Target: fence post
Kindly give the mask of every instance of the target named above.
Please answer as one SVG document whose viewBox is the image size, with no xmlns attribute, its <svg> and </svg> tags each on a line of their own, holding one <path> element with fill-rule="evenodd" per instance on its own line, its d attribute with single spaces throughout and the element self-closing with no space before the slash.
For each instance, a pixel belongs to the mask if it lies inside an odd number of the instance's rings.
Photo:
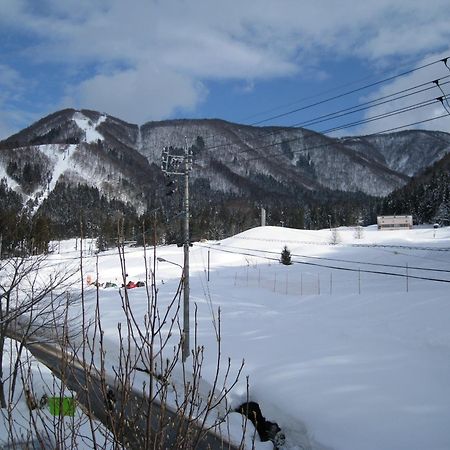
<svg viewBox="0 0 450 450">
<path fill-rule="evenodd" d="M 303 296 L 303 274 L 301 271 L 301 282 L 300 291 L 300 295 Z"/>
<path fill-rule="evenodd" d="M 361 293 L 361 275 L 360 268 L 358 268 L 358 290 L 360 296 Z"/>
<path fill-rule="evenodd" d="M 408 263 L 406 263 L 406 292 L 409 292 L 409 276 Z"/>
<path fill-rule="evenodd" d="M 332 272 L 330 272 L 330 295 L 332 295 L 333 280 L 332 276 Z"/>
<path fill-rule="evenodd" d="M 318 274 L 318 295 L 320 295 L 320 271 Z"/>
</svg>

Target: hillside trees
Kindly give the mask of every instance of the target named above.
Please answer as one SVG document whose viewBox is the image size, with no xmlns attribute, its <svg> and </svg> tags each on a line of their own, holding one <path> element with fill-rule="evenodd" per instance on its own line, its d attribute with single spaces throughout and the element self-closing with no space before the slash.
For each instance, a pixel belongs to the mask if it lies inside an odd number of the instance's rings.
<svg viewBox="0 0 450 450">
<path fill-rule="evenodd" d="M 413 179 L 405 186 L 393 192 L 380 202 L 379 212 L 383 214 L 412 214 L 416 223 L 427 223 L 438 222 L 442 224 L 447 224 L 449 218 L 448 213 L 450 210 L 450 174 L 449 169 L 450 163 L 450 159 L 448 156 L 439 162 L 419 176 Z"/>
<path fill-rule="evenodd" d="M 117 235 L 116 225 L 118 217 L 127 217 L 126 225 L 137 222 L 137 215 L 135 210 L 131 205 L 115 200 L 108 200 L 97 188 L 84 185 L 73 186 L 59 181 L 54 189 L 40 207 L 38 215 L 46 215 L 52 223 L 54 232 L 53 238 L 66 238 L 80 235 L 80 224 L 84 223 L 83 230 L 84 236 L 97 237 L 101 229 L 106 240 L 114 240 Z"/>
<path fill-rule="evenodd" d="M 11 251 L 17 240 L 17 229 L 18 223 L 17 219 L 22 208 L 22 198 L 8 187 L 5 179 L 0 180 L 0 239 L 1 243 L 0 248 L 0 259 L 2 254 Z"/>
<path fill-rule="evenodd" d="M 51 235 L 50 222 L 44 215 L 39 217 L 33 217 L 27 209 L 22 207 L 22 199 L 20 195 L 8 188 L 5 180 L 0 180 L 0 258 L 6 256 L 37 254 L 47 251 L 49 242 Z"/>
<path fill-rule="evenodd" d="M 50 176 L 50 169 L 51 163 L 48 157 L 32 146 L 27 146 L 19 149 L 11 150 L 5 150 L 3 154 L 5 161 L 7 175 L 20 185 L 23 191 L 29 194 L 46 184 Z"/>
<path fill-rule="evenodd" d="M 435 222 L 442 226 L 448 226 L 450 223 L 450 203 L 448 199 L 443 199 L 443 200 L 439 206 L 433 218 L 433 222 Z"/>
</svg>

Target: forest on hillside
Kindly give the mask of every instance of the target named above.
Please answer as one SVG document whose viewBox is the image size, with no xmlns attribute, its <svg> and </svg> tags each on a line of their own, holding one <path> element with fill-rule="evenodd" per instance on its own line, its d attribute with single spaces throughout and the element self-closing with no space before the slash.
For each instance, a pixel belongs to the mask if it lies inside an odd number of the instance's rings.
<svg viewBox="0 0 450 450">
<path fill-rule="evenodd" d="M 301 229 L 319 229 L 374 224 L 378 214 L 413 214 L 414 224 L 429 223 L 450 224 L 450 157 L 446 157 L 401 188 L 382 198 L 371 197 L 360 193 L 348 193 L 332 191 L 316 193 L 311 191 L 299 192 L 295 201 L 274 186 L 274 193 L 263 199 L 253 200 L 245 197 L 211 191 L 208 184 L 199 179 L 194 182 L 191 188 L 191 241 L 221 239 L 260 225 L 261 206 L 265 208 L 267 213 L 266 224 Z M 97 188 L 60 182 L 34 213 L 35 205 L 23 206 L 21 197 L 8 187 L 5 180 L 0 181 L 0 251 L 3 256 L 18 254 L 34 254 L 47 251 L 49 241 L 75 237 L 96 238 L 100 250 L 115 246 L 120 241 L 131 241 L 162 244 L 182 243 L 182 191 L 168 187 L 165 192 L 155 192 L 148 201 L 146 214 L 138 214 L 133 205 L 106 198 Z"/>
</svg>

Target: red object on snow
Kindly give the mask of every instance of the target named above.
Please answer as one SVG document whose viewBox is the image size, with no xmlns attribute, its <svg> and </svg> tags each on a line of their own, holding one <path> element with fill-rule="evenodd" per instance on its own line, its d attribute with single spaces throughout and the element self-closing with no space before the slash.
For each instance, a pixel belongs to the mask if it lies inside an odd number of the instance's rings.
<svg viewBox="0 0 450 450">
<path fill-rule="evenodd" d="M 127 290 L 128 289 L 136 288 L 137 286 L 135 282 L 131 281 L 129 281 L 126 286 Z"/>
</svg>

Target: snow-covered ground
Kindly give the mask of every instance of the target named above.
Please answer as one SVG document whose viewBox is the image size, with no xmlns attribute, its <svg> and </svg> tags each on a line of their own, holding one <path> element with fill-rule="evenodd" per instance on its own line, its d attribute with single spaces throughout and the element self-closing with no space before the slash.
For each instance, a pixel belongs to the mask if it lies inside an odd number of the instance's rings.
<svg viewBox="0 0 450 450">
<path fill-rule="evenodd" d="M 222 355 L 224 364 L 230 356 L 234 371 L 245 358 L 245 367 L 239 383 L 230 394 L 231 405 L 238 406 L 246 397 L 246 376 L 249 376 L 250 398 L 259 403 L 266 418 L 277 422 L 286 434 L 286 449 L 308 448 L 342 450 L 448 450 L 450 446 L 450 228 L 418 228 L 400 231 L 377 231 L 376 227 L 364 227 L 362 239 L 356 239 L 354 229 L 338 229 L 339 244 L 330 246 L 331 230 L 309 231 L 263 226 L 217 242 L 197 242 L 190 251 L 191 323 L 197 305 L 197 340 L 205 349 L 204 379 L 213 378 L 216 358 L 216 334 L 214 324 L 221 308 Z M 184 250 L 175 246 L 157 247 L 157 256 L 175 264 L 161 261 L 155 266 L 160 308 L 171 300 L 179 281 Z M 107 358 L 114 359 L 118 338 L 117 324 L 124 320 L 118 288 L 100 288 L 99 298 Z M 118 252 L 111 250 L 98 256 L 98 282 L 122 282 Z M 142 248 L 126 248 L 126 267 L 129 280 L 147 280 Z M 145 288 L 128 290 L 132 308 L 138 319 L 143 320 L 148 305 Z M 71 264 L 79 254 L 74 249 L 74 241 L 62 243 L 50 258 L 52 263 Z M 285 267 L 277 261 L 285 244 L 291 252 L 294 264 Z M 84 272 L 95 278 L 96 257 L 85 255 Z M 87 288 L 87 302 L 95 303 L 95 288 L 91 286 Z M 147 260 L 151 268 L 152 250 L 147 250 Z M 263 443 L 257 443 L 256 448 L 271 448 Z M 208 283 L 208 258 L 210 262 Z"/>
<path fill-rule="evenodd" d="M 113 440 L 110 431 L 94 419 L 92 423 L 81 407 L 76 402 L 76 395 L 66 388 L 51 372 L 48 368 L 39 362 L 25 349 L 19 350 L 18 342 L 7 338 L 4 347 L 3 374 L 7 398 L 8 408 L 0 410 L 0 448 L 10 449 L 29 448 L 69 448 L 81 450 L 91 450 L 94 446 L 93 429 L 98 448 L 113 449 Z M 73 414 L 58 416 L 49 404 L 56 399 L 58 403 L 60 398 L 75 399 Z M 12 396 L 13 371 L 17 361 L 18 370 L 17 383 Z"/>
<path fill-rule="evenodd" d="M 98 140 L 104 140 L 104 136 L 97 131 L 97 127 L 107 119 L 105 115 L 100 116 L 98 120 L 94 124 L 91 119 L 90 119 L 80 112 L 75 112 L 73 119 L 76 123 L 79 128 L 85 132 L 85 139 L 87 143 L 92 143 Z"/>
</svg>

